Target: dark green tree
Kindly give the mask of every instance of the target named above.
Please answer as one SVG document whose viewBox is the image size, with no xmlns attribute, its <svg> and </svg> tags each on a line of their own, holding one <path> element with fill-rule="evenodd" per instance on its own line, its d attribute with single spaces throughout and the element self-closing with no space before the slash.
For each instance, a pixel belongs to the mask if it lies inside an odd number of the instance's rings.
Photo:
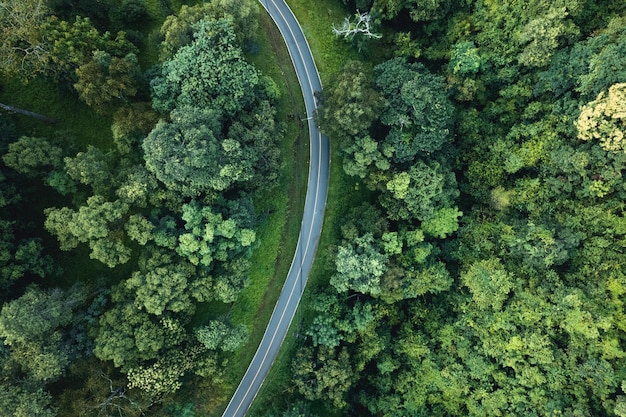
<svg viewBox="0 0 626 417">
<path fill-rule="evenodd" d="M 90 60 L 76 69 L 78 80 L 74 87 L 83 101 L 99 113 L 110 113 L 117 107 L 124 104 L 137 93 L 137 87 L 140 69 L 137 58 L 132 52 L 124 57 L 113 57 L 105 51 L 95 50 Z"/>
<path fill-rule="evenodd" d="M 171 113 L 171 122 L 160 121 L 142 144 L 146 166 L 153 174 L 171 190 L 189 197 L 195 197 L 210 191 L 221 191 L 229 189 L 233 184 L 250 180 L 253 176 L 253 161 L 247 158 L 247 154 L 243 144 L 236 140 L 222 137 L 220 120 L 221 114 L 215 110 L 192 107 L 180 107 Z"/>
<path fill-rule="evenodd" d="M 170 59 L 163 63 L 160 74 L 151 81 L 153 105 L 156 110 L 167 113 L 177 107 L 188 106 L 204 108 L 209 107 L 220 110 L 225 116 L 231 116 L 250 106 L 254 102 L 255 90 L 259 84 L 259 75 L 255 68 L 244 60 L 242 50 L 235 44 L 235 34 L 231 23 L 227 20 L 203 20 L 197 23 L 194 41 L 189 45 L 183 47 Z"/>
<path fill-rule="evenodd" d="M 382 123 L 390 127 L 390 131 L 383 144 L 384 154 L 392 153 L 394 161 L 398 163 L 410 162 L 416 155 L 427 155 L 439 150 L 446 143 L 451 141 L 454 116 L 454 109 L 447 96 L 444 79 L 427 71 L 424 67 L 418 64 L 409 64 L 405 59 L 395 58 L 381 64 L 374 68 L 374 79 L 375 83 L 389 104 L 382 113 L 380 119 Z"/>
</svg>

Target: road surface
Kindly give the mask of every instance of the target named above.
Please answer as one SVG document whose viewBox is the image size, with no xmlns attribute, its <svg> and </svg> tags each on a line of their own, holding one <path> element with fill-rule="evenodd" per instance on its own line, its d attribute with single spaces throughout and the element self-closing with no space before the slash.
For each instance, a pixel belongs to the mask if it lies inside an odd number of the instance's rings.
<svg viewBox="0 0 626 417">
<path fill-rule="evenodd" d="M 259 0 L 276 24 L 284 39 L 297 74 L 304 98 L 310 135 L 310 160 L 307 190 L 303 218 L 295 254 L 288 275 L 257 352 L 224 413 L 223 417 L 240 417 L 245 415 L 262 385 L 286 335 L 299 303 L 314 258 L 322 228 L 328 185 L 330 157 L 328 138 L 322 135 L 312 119 L 316 106 L 314 93 L 321 90 L 321 82 L 309 47 L 302 31 L 295 17 L 284 0 Z"/>
</svg>

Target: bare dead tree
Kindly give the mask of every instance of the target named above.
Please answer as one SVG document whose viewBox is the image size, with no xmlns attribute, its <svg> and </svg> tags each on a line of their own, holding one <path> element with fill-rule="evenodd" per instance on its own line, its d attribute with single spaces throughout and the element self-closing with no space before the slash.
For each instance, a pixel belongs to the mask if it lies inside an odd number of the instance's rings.
<svg viewBox="0 0 626 417">
<path fill-rule="evenodd" d="M 47 123 L 52 124 L 56 123 L 56 120 L 52 118 L 30 111 L 18 108 L 1 103 L 0 104 L 0 109 L 13 113 L 17 113 L 31 117 L 33 117 L 43 121 Z"/>
<path fill-rule="evenodd" d="M 109 382 L 109 389 L 110 391 L 108 397 L 98 404 L 92 407 L 98 411 L 98 415 L 104 414 L 108 415 L 111 410 L 117 414 L 121 417 L 127 416 L 128 409 L 131 409 L 133 415 L 145 416 L 144 409 L 138 402 L 133 401 L 130 397 L 126 395 L 127 391 L 127 386 L 117 386 L 111 378 L 101 370 L 98 371 L 99 376 Z M 152 405 L 151 403 L 148 408 Z"/>
<path fill-rule="evenodd" d="M 10 75 L 17 75 L 26 80 L 30 79 L 36 74 L 45 70 L 47 64 L 49 51 L 42 37 L 42 27 L 44 22 L 50 14 L 46 0 L 0 0 L 0 71 Z"/>
<path fill-rule="evenodd" d="M 371 15 L 367 12 L 361 13 L 358 9 L 354 16 L 355 20 L 353 21 L 351 17 L 346 17 L 340 27 L 333 26 L 332 30 L 336 37 L 352 38 L 359 33 L 370 38 L 378 39 L 382 38 L 382 35 L 372 32 L 371 25 Z"/>
</svg>

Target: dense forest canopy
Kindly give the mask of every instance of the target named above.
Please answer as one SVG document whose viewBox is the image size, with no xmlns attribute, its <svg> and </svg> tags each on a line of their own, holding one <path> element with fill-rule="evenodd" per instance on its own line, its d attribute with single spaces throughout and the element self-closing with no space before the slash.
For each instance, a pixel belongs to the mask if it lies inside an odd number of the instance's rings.
<svg viewBox="0 0 626 417">
<path fill-rule="evenodd" d="M 37 137 L 17 131 L 6 114 L 1 115 L 2 160 L 0 226 L 2 230 L 0 335 L 3 364 L 0 373 L 0 414 L 6 416 L 167 415 L 175 409 L 157 405 L 180 389 L 184 381 L 203 380 L 205 385 L 219 392 L 229 358 L 248 339 L 249 327 L 233 323 L 225 313 L 249 282 L 250 255 L 258 243 L 256 230 L 263 221 L 252 200 L 277 185 L 282 131 L 276 119 L 277 86 L 244 58 L 244 49 L 255 33 L 259 9 L 255 1 L 220 0 L 182 7 L 178 13 L 162 5 L 160 11 L 168 16 L 153 38 L 143 39 L 142 24 L 148 19 L 151 5 L 142 0 L 78 1 L 7 1 L 0 2 L 0 27 L 3 34 L 1 72 L 6 82 L 45 82 L 75 96 L 112 124 L 109 147 L 90 145 L 77 149 L 71 137 Z M 103 265 L 99 272 L 87 273 L 88 279 L 77 279 L 78 270 L 62 270 L 53 256 L 61 256 L 57 250 L 79 252 Z M 147 67 L 141 54 L 148 41 L 158 47 L 160 60 Z M 40 210 L 35 220 L 19 213 L 30 205 Z M 48 200 L 34 202 L 41 192 Z M 204 309 L 201 317 L 195 316 L 199 307 Z"/>
<path fill-rule="evenodd" d="M 328 261 L 310 298 L 285 385 L 273 408 L 256 412 L 261 416 L 626 416 L 625 210 L 626 118 L 626 3 L 616 0 L 328 0 L 345 5 L 348 15 L 367 16 L 368 30 L 336 38 L 350 44 L 359 54 L 327 77 L 316 120 L 338 148 L 333 160 L 345 173 L 344 191 L 363 201 L 340 209 L 336 224 L 328 224 L 335 242 L 323 252 Z M 0 0 L 0 87 L 12 82 L 47 82 L 78 98 L 111 126 L 109 146 L 77 145 L 64 131 L 46 138 L 19 130 L 4 113 L 0 115 L 2 170 L 0 177 L 0 414 L 9 416 L 166 415 L 193 416 L 207 409 L 170 400 L 185 386 L 202 382 L 213 414 L 227 399 L 221 397 L 229 362 L 252 330 L 219 313 L 198 321 L 199 310 L 227 311 L 248 284 L 261 218 L 253 201 L 278 183 L 280 124 L 276 117 L 277 85 L 247 60 L 245 52 L 258 28 L 256 1 L 213 0 L 174 8 L 169 1 L 129 0 Z M 93 274 L 60 268 L 65 252 L 95 260 Z M 146 22 L 155 22 L 155 9 L 159 10 L 158 29 L 147 35 Z"/>
<path fill-rule="evenodd" d="M 336 261 L 327 270 L 328 288 L 313 298 L 307 336 L 292 363 L 295 406 L 264 415 L 323 415 L 339 408 L 335 415 L 408 416 L 602 416 L 626 416 L 626 370 L 624 304 L 626 281 L 623 269 L 626 226 L 624 214 L 626 153 L 623 148 L 626 69 L 626 8 L 621 1 L 411 1 L 343 1 L 351 10 L 371 15 L 372 30 L 385 35 L 380 40 L 365 33 L 346 39 L 361 52 L 361 60 L 348 63 L 325 85 L 317 118 L 322 128 L 338 145 L 344 172 L 369 191 L 362 206 L 348 209 L 335 231 L 340 237 L 329 255 Z"/>
</svg>

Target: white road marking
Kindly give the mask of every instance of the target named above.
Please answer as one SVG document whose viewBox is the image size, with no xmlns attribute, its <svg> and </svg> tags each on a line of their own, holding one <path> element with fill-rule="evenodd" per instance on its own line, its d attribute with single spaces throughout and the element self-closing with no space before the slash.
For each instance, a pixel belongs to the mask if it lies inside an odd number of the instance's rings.
<svg viewBox="0 0 626 417">
<path fill-rule="evenodd" d="M 318 211 L 317 208 L 319 200 L 320 180 L 321 176 L 322 150 L 323 141 L 321 132 L 318 131 L 318 173 L 313 206 L 313 214 L 308 232 L 304 254 L 300 255 L 300 261 L 299 270 L 294 281 L 287 301 L 276 326 L 268 347 L 256 372 L 234 414 L 236 416 L 248 396 L 260 373 L 270 352 L 272 346 L 280 328 L 283 323 L 284 318 L 293 296 L 295 289 L 301 281 L 302 267 L 308 253 L 311 242 L 311 238 Z M 285 25 L 288 29 L 291 35 L 298 52 L 300 60 L 304 68 L 312 97 L 315 92 L 307 65 L 293 30 L 285 16 L 273 0 L 270 1 L 281 16 Z M 288 277 L 292 275 L 294 263 L 296 260 L 302 241 L 302 229 L 301 229 L 296 249 L 296 253 L 293 259 L 288 273 Z M 316 128 L 315 124 L 311 127 L 313 117 L 312 112 L 316 107 L 316 103 L 313 99 L 313 109 L 310 113 L 307 107 L 307 115 L 311 114 L 306 120 L 309 120 L 309 129 L 311 133 Z M 250 363 L 253 364 L 260 353 L 261 344 Z M 292 50 L 288 48 L 290 54 L 295 68 L 296 64 Z M 278 301 L 270 320 L 270 324 L 279 305 Z M 268 7 L 264 1 L 260 0 L 265 9 L 269 12 Z M 226 409 L 227 411 L 235 397 L 234 395 Z M 236 391 L 238 391 L 245 378 L 245 375 Z M 311 51 L 304 35 L 302 36 L 307 44 L 307 48 Z M 288 45 L 287 38 L 283 35 L 286 44 Z M 315 68 L 315 63 L 312 57 L 310 58 Z M 288 323 L 289 326 L 293 318 L 293 314 Z M 279 29 L 282 33 L 281 26 L 276 23 Z M 322 82 L 317 77 L 320 87 Z M 261 342 L 266 339 L 264 334 Z M 309 152 L 313 152 L 312 145 Z M 275 16 L 270 13 L 273 19 Z M 304 217 L 302 223 L 304 226 Z M 301 87 L 304 87 L 301 82 Z M 285 2 L 285 6 L 288 7 Z"/>
</svg>

